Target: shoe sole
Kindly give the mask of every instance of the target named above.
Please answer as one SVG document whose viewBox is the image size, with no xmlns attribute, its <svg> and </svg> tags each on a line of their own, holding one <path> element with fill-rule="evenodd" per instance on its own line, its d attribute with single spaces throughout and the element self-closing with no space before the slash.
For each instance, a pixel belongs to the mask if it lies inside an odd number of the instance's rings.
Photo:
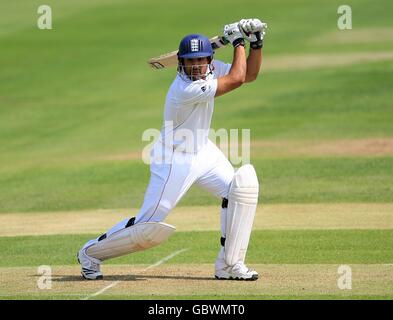
<svg viewBox="0 0 393 320">
<path fill-rule="evenodd" d="M 87 278 L 83 273 L 82 271 L 81 273 L 82 277 L 86 280 L 103 280 L 103 275 L 99 276 L 97 276 L 97 277 L 93 279 L 91 278 Z M 80 264 L 79 253 L 77 253 L 77 259 L 79 264 Z"/>
<path fill-rule="evenodd" d="M 88 278 L 81 272 L 82 277 L 86 280 L 94 280 L 92 281 L 97 280 L 103 280 L 103 275 L 99 276 L 98 276 L 95 278 Z"/>
<path fill-rule="evenodd" d="M 222 277 L 215 276 L 216 279 L 219 280 L 224 280 L 241 281 L 254 281 L 258 280 L 258 275 L 254 275 L 250 278 L 247 278 L 233 277 L 226 278 Z"/>
</svg>

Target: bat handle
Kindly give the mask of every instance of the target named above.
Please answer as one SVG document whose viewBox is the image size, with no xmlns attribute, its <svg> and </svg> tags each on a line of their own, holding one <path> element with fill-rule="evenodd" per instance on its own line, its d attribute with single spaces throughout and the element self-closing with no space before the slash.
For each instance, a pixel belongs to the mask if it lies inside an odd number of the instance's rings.
<svg viewBox="0 0 393 320">
<path fill-rule="evenodd" d="M 225 45 L 226 45 L 230 43 L 226 38 L 227 37 L 222 36 L 220 40 L 224 46 Z"/>
</svg>

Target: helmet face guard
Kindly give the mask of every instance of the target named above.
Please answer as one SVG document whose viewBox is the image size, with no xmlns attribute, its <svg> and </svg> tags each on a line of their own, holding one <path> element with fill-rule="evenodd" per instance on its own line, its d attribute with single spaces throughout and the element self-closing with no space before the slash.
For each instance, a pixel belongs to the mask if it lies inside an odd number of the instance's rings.
<svg viewBox="0 0 393 320">
<path fill-rule="evenodd" d="M 192 34 L 187 36 L 182 39 L 179 46 L 178 57 L 179 64 L 178 65 L 178 72 L 181 77 L 186 80 L 187 79 L 193 81 L 203 79 L 213 71 L 211 63 L 213 59 L 214 52 L 208 38 L 202 35 L 196 34 Z M 202 65 L 197 65 L 185 66 L 184 59 L 191 59 L 202 58 L 207 56 L 210 63 Z M 200 72 L 207 64 L 206 72 Z"/>
<path fill-rule="evenodd" d="M 208 63 L 206 64 L 194 64 L 187 66 L 184 64 L 184 60 L 183 58 L 179 58 L 179 62 L 177 71 L 180 76 L 183 80 L 188 80 L 195 81 L 199 80 L 204 79 L 210 74 L 211 74 L 214 69 L 213 65 L 211 63 L 212 60 L 209 56 Z M 202 70 L 205 69 L 204 73 Z"/>
</svg>

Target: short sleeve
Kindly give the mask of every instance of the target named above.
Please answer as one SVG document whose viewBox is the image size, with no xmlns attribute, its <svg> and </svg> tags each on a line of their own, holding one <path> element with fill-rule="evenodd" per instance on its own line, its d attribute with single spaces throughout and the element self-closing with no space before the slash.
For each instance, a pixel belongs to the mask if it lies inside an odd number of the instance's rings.
<svg viewBox="0 0 393 320">
<path fill-rule="evenodd" d="M 217 79 L 211 79 L 207 80 L 202 80 L 194 81 L 188 84 L 181 92 L 179 96 L 182 103 L 186 104 L 190 104 L 207 101 L 208 100 L 214 98 L 217 88 Z"/>
<path fill-rule="evenodd" d="M 228 74 L 230 70 L 232 65 L 228 63 L 224 63 L 224 62 L 217 60 L 213 60 L 214 69 L 214 73 L 216 77 L 217 78 L 222 77 Z"/>
</svg>

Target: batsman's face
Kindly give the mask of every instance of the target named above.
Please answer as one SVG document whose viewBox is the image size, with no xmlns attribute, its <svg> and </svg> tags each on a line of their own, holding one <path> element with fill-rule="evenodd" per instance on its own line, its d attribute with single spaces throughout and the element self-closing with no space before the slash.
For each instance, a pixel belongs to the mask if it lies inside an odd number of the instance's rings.
<svg viewBox="0 0 393 320">
<path fill-rule="evenodd" d="M 184 69 L 186 74 L 194 81 L 205 78 L 209 62 L 209 58 L 207 57 L 201 57 L 203 58 L 184 59 Z"/>
</svg>

